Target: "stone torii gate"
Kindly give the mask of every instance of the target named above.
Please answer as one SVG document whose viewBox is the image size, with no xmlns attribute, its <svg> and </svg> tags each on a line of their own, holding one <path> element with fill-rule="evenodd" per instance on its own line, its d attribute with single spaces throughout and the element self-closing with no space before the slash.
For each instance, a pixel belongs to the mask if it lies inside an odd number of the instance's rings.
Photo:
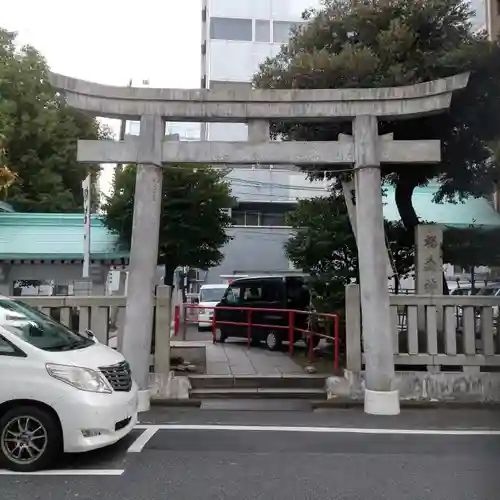
<svg viewBox="0 0 500 500">
<path fill-rule="evenodd" d="M 148 372 L 153 314 L 153 283 L 157 260 L 162 180 L 161 168 L 171 163 L 232 164 L 320 164 L 324 165 L 343 164 L 354 166 L 356 181 L 356 229 L 359 258 L 366 367 L 365 411 L 374 414 L 399 414 L 399 396 L 394 384 L 394 374 L 381 191 L 380 163 L 434 163 L 440 161 L 440 142 L 435 140 L 413 141 L 396 141 L 378 136 L 378 120 L 396 120 L 445 111 L 449 107 L 453 91 L 466 87 L 468 74 L 406 87 L 373 89 L 265 90 L 194 90 L 112 87 L 52 74 L 51 79 L 55 87 L 65 93 L 69 105 L 97 116 L 141 121 L 140 136 L 122 142 L 104 141 L 78 141 L 78 160 L 82 162 L 119 163 L 138 163 L 130 262 L 130 271 L 123 343 L 123 353 L 128 360 L 141 390 L 141 409 L 148 408 Z M 353 121 L 353 139 L 344 137 L 338 142 L 275 142 L 270 140 L 269 122 L 281 120 L 309 122 L 318 121 Z M 166 120 L 175 121 L 248 123 L 249 129 L 249 142 L 175 142 L 164 140 Z"/>
</svg>

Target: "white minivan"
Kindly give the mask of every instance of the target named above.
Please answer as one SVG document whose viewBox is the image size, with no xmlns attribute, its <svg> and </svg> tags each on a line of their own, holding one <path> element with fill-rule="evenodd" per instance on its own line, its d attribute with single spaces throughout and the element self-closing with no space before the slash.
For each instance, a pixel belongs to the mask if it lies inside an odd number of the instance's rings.
<svg viewBox="0 0 500 500">
<path fill-rule="evenodd" d="M 227 284 L 212 284 L 208 285 L 202 285 L 200 289 L 200 293 L 198 315 L 198 330 L 207 330 L 212 328 L 212 320 L 214 311 L 214 307 L 218 305 L 222 298 L 228 286 Z"/>
<path fill-rule="evenodd" d="M 78 334 L 32 307 L 20 301 L 0 296 L 0 466 L 21 472 L 28 472 L 51 467 L 60 454 L 89 451 L 113 444 L 125 436 L 133 429 L 137 422 L 138 392 L 128 364 L 120 353 L 98 342 L 90 332 L 84 335 Z"/>
</svg>

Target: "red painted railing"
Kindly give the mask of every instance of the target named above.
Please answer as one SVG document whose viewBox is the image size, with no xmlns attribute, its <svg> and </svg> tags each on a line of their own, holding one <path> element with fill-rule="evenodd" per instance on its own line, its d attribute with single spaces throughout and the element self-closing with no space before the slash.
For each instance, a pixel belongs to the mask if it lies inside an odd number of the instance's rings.
<svg viewBox="0 0 500 500">
<path fill-rule="evenodd" d="M 250 348 L 252 337 L 252 327 L 262 328 L 279 329 L 288 331 L 289 352 L 293 356 L 294 350 L 295 333 L 299 332 L 307 338 L 309 349 L 308 355 L 309 361 L 313 361 L 314 341 L 315 336 L 333 341 L 334 351 L 334 368 L 336 372 L 339 367 L 339 318 L 337 314 L 322 313 L 311 311 L 307 311 L 288 309 L 256 308 L 244 307 L 210 306 L 204 306 L 189 304 L 183 304 L 184 311 L 183 318 L 183 339 L 186 340 L 188 324 L 197 324 L 200 322 L 199 318 L 195 320 L 187 319 L 187 311 L 193 309 L 214 310 L 211 323 L 212 337 L 214 343 L 216 343 L 216 333 L 218 325 L 224 325 L 243 326 L 247 328 L 246 336 L 247 340 L 247 347 Z M 288 319 L 287 325 L 265 324 L 257 323 L 253 322 L 252 314 L 255 312 L 287 313 Z M 216 310 L 246 311 L 246 322 L 220 321 L 216 319 Z M 311 330 L 311 321 L 312 317 L 332 320 L 334 332 L 333 336 Z M 296 315 L 305 315 L 309 316 L 308 329 L 302 329 L 295 326 L 295 321 Z M 177 336 L 179 332 L 180 312 L 180 306 L 176 306 L 174 321 L 175 335 Z"/>
</svg>

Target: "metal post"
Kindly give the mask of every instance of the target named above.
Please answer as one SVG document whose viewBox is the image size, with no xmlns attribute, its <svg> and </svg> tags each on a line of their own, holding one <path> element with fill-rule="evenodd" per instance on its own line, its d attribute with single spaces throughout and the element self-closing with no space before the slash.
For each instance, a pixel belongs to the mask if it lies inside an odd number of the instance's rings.
<svg viewBox="0 0 500 500">
<path fill-rule="evenodd" d="M 356 174 L 358 245 L 364 351 L 366 362 L 365 412 L 370 414 L 391 415 L 399 414 L 399 393 L 394 387 L 394 364 L 391 332 L 389 299 L 387 278 L 383 210 L 381 191 L 381 181 L 377 116 L 364 115 L 355 118 L 353 124 L 353 132 L 355 144 L 355 162 Z"/>
<path fill-rule="evenodd" d="M 148 115 L 141 117 L 140 151 L 137 170 L 131 247 L 123 346 L 123 354 L 130 364 L 134 378 L 139 386 L 139 411 L 147 411 L 149 407 L 149 365 L 153 323 L 154 287 L 157 264 L 162 191 L 161 147 L 164 134 L 164 123 L 161 117 Z"/>
<path fill-rule="evenodd" d="M 294 347 L 295 325 L 295 314 L 293 310 L 288 312 L 288 333 L 289 339 L 288 337 L 289 345 L 289 352 L 290 356 L 293 356 L 294 351 Z"/>
</svg>

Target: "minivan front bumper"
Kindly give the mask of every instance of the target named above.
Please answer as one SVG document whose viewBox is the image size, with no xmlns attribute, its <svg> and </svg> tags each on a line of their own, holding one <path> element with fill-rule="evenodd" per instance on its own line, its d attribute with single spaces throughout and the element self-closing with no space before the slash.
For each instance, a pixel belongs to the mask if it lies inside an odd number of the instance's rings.
<svg viewBox="0 0 500 500">
<path fill-rule="evenodd" d="M 62 425 L 64 444 L 64 453 L 75 453 L 89 451 L 111 445 L 123 438 L 133 429 L 137 422 L 138 392 L 135 382 L 130 392 L 114 392 L 110 394 L 101 394 L 75 390 L 71 402 L 68 397 L 53 406 L 59 416 Z"/>
</svg>

